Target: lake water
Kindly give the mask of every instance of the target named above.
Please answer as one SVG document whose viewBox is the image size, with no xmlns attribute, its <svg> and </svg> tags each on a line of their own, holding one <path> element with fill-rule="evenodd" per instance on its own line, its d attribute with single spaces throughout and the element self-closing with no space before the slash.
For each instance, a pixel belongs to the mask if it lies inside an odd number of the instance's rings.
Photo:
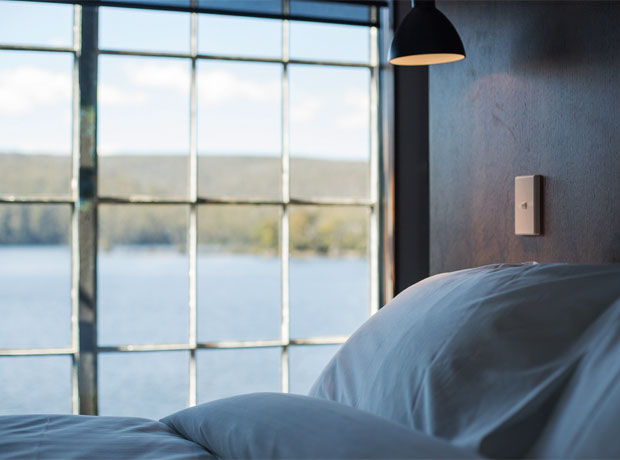
<svg viewBox="0 0 620 460">
<path fill-rule="evenodd" d="M 188 335 L 188 256 L 173 249 L 126 248 L 99 253 L 98 272 L 98 341 L 101 346 L 151 343 L 186 343 Z M 0 348 L 63 347 L 70 345 L 70 251 L 68 247 L 0 247 Z M 197 275 L 198 341 L 278 339 L 280 334 L 280 264 L 278 258 L 253 255 L 199 253 Z M 368 264 L 365 258 L 290 258 L 290 330 L 292 338 L 350 335 L 368 316 Z M 187 399 L 189 353 L 184 351 L 139 353 L 100 353 L 99 358 L 99 409 L 101 415 L 125 415 L 158 418 L 185 407 Z M 0 357 L 0 414 L 27 413 L 70 413 L 71 358 L 66 356 Z M 240 393 L 280 390 L 280 348 L 208 350 L 197 350 L 198 403 Z M 305 394 L 316 376 L 339 347 L 332 345 L 290 346 L 289 351 L 290 391 Z"/>
</svg>

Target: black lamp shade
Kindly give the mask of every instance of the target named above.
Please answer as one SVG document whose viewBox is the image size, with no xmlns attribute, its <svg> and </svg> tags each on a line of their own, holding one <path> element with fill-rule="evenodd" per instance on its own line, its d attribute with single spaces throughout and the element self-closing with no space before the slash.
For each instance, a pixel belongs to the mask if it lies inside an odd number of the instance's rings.
<svg viewBox="0 0 620 460">
<path fill-rule="evenodd" d="M 434 2 L 417 1 L 414 8 L 410 11 L 396 31 L 389 52 L 389 63 L 396 65 L 427 65 L 457 61 L 465 58 L 465 52 L 463 44 L 456 30 L 447 17 L 434 6 Z"/>
</svg>

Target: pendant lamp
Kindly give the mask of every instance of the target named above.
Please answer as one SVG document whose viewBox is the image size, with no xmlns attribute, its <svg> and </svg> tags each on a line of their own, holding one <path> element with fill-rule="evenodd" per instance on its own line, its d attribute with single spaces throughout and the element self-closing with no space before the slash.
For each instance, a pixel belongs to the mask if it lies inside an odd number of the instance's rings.
<svg viewBox="0 0 620 460">
<path fill-rule="evenodd" d="M 455 28 L 445 15 L 436 8 L 434 0 L 412 0 L 412 8 L 398 28 L 394 36 L 389 53 L 389 60 L 391 64 L 408 66 L 437 64 L 457 61 L 465 58 L 465 52 L 463 44 Z"/>
</svg>

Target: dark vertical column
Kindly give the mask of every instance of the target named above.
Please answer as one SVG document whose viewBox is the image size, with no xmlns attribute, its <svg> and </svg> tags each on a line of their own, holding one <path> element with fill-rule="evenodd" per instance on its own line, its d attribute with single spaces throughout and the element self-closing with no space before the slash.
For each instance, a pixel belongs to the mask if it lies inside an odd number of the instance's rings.
<svg viewBox="0 0 620 460">
<path fill-rule="evenodd" d="M 428 96 L 429 90 L 427 66 L 412 67 L 394 66 L 394 113 L 395 119 L 394 134 L 395 138 L 394 149 L 395 226 L 394 233 L 395 265 L 395 294 L 429 275 L 429 111 Z M 411 9 L 410 2 L 393 1 L 391 5 L 396 28 Z"/>
<path fill-rule="evenodd" d="M 79 409 L 80 414 L 97 414 L 97 331 L 96 327 L 97 311 L 97 153 L 97 83 L 98 61 L 97 53 L 98 43 L 98 7 L 84 5 L 82 9 L 81 34 L 81 44 L 79 58 L 79 199 L 76 205 L 78 212 L 79 278 L 78 287 L 79 339 L 78 371 Z"/>
</svg>

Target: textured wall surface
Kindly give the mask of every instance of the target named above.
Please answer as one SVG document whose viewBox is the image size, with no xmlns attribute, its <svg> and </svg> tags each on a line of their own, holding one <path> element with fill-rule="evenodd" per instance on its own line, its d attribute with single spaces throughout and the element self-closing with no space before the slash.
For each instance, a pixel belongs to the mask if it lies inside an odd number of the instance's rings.
<svg viewBox="0 0 620 460">
<path fill-rule="evenodd" d="M 496 262 L 555 261 L 587 263 L 620 262 L 620 2 L 441 2 L 437 5 L 452 21 L 463 39 L 467 54 L 466 61 L 430 67 L 429 76 L 430 140 L 430 272 L 435 273 Z M 543 235 L 538 237 L 514 236 L 514 176 L 525 174 L 543 174 Z"/>
</svg>

